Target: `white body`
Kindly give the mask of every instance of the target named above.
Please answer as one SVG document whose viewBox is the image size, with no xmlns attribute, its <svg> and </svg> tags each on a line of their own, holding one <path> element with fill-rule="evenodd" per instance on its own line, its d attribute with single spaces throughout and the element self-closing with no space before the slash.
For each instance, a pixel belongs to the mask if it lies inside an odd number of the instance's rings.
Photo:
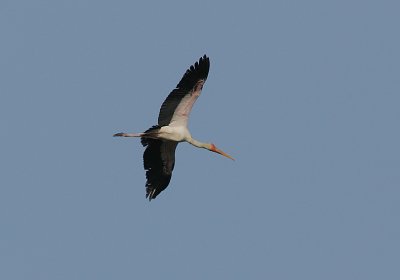
<svg viewBox="0 0 400 280">
<path fill-rule="evenodd" d="M 192 137 L 188 129 L 184 126 L 165 126 L 161 127 L 157 135 L 157 138 L 179 142 L 185 142 L 183 141 L 191 142 L 192 138 Z"/>
</svg>

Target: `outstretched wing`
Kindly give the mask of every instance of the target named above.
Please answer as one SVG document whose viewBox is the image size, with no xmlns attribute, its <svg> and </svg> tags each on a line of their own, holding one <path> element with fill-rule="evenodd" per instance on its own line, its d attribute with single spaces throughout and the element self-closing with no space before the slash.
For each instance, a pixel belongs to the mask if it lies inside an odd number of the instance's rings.
<svg viewBox="0 0 400 280">
<path fill-rule="evenodd" d="M 158 126 L 164 126 L 168 125 L 173 126 L 187 126 L 188 119 L 193 105 L 200 94 L 204 84 L 208 76 L 210 66 L 210 62 L 208 57 L 204 55 L 193 65 L 186 71 L 181 80 L 173 91 L 171 92 L 163 103 L 161 107 L 158 119 Z"/>
<path fill-rule="evenodd" d="M 167 187 L 171 179 L 172 173 L 175 163 L 175 152 L 178 142 L 162 140 L 158 139 L 142 138 L 142 144 L 147 147 L 145 151 L 143 156 L 144 164 L 144 168 L 146 171 L 146 176 L 147 180 L 146 185 L 146 197 L 150 200 L 154 199 L 161 192 Z"/>
</svg>

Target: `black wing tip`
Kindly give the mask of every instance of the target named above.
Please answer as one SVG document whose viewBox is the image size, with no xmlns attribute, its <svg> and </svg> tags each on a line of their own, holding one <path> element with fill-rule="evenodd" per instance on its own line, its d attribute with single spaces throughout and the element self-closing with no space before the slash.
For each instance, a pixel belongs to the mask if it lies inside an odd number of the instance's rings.
<svg viewBox="0 0 400 280">
<path fill-rule="evenodd" d="M 150 201 L 154 199 L 162 192 L 166 189 L 169 184 L 171 179 L 171 175 L 167 176 L 166 176 L 159 174 L 154 174 L 151 170 L 147 170 L 146 173 L 147 180 L 146 185 L 146 198 Z"/>
<path fill-rule="evenodd" d="M 148 178 L 146 184 L 146 199 L 148 199 L 150 201 L 156 198 L 160 193 L 166 189 L 169 184 L 171 177 L 170 175 L 168 178 L 163 178 L 166 179 L 166 182 L 160 182 L 162 181 L 156 182 L 150 182 L 154 180 L 152 178 Z"/>
<path fill-rule="evenodd" d="M 203 72 L 204 76 L 205 75 L 204 79 L 207 79 L 208 74 L 210 66 L 210 61 L 209 57 L 205 54 L 203 56 L 199 58 L 199 61 L 194 64 L 194 68 L 195 72 L 197 70 Z"/>
<path fill-rule="evenodd" d="M 161 192 L 162 191 L 157 191 L 157 189 L 153 188 L 147 188 L 146 193 L 146 199 L 150 200 L 149 201 L 149 202 L 155 199 Z"/>
<path fill-rule="evenodd" d="M 152 187 L 147 186 L 146 191 L 146 199 L 148 199 L 150 201 L 156 198 L 157 196 L 160 192 L 157 192 L 155 188 L 150 188 Z"/>
<path fill-rule="evenodd" d="M 209 58 L 205 53 L 203 56 L 199 58 L 198 62 L 195 63 L 196 66 L 198 66 L 202 64 L 208 64 L 209 67 L 210 62 Z"/>
<path fill-rule="evenodd" d="M 210 65 L 210 61 L 209 57 L 205 54 L 201 57 L 192 65 L 190 66 L 183 76 L 176 88 L 180 88 L 191 89 L 195 85 L 198 80 L 206 80 L 208 76 Z"/>
</svg>

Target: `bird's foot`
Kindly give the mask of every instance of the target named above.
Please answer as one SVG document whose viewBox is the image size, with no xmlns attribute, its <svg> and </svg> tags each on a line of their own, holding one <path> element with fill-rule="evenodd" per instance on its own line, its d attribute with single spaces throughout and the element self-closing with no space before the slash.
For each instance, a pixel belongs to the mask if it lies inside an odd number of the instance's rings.
<svg viewBox="0 0 400 280">
<path fill-rule="evenodd" d="M 117 133 L 112 136 L 114 137 L 124 137 L 125 135 L 125 133 L 119 132 L 121 133 Z"/>
<path fill-rule="evenodd" d="M 117 133 L 112 136 L 116 137 L 141 137 L 144 135 L 141 133 L 127 133 L 119 132 L 121 133 Z"/>
</svg>

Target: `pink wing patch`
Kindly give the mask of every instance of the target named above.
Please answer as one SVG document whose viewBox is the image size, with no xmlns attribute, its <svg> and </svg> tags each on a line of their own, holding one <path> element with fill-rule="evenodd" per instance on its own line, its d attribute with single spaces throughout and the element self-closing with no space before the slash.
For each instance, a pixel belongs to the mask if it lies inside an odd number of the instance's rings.
<svg viewBox="0 0 400 280">
<path fill-rule="evenodd" d="M 183 98 L 179 104 L 176 109 L 169 125 L 170 126 L 187 126 L 189 116 L 193 106 L 198 97 L 200 96 L 205 80 L 199 80 L 196 84 L 192 91 Z"/>
</svg>

